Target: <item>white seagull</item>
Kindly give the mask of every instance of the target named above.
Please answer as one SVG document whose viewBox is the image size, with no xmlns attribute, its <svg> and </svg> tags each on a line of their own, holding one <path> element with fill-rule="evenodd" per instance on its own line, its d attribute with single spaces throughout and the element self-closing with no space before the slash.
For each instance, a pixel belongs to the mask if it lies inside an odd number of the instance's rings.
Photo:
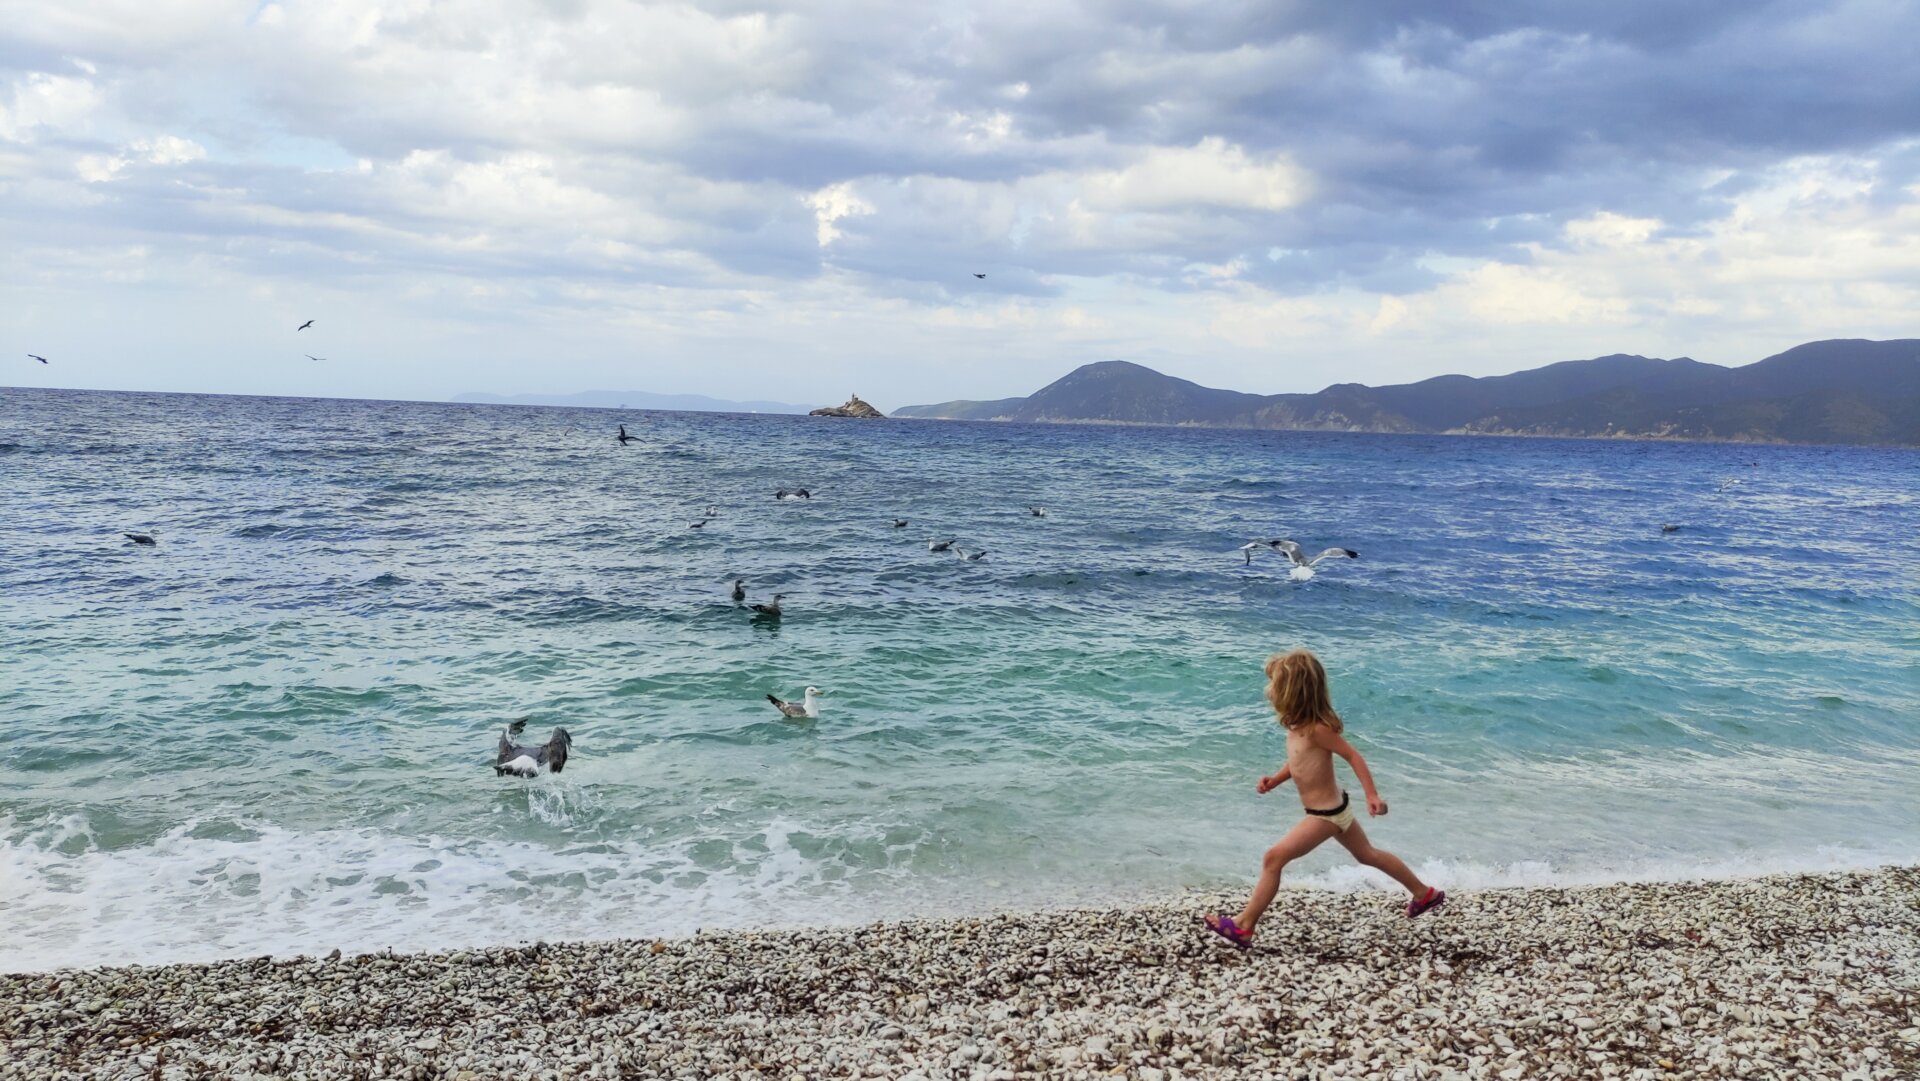
<svg viewBox="0 0 1920 1081">
<path fill-rule="evenodd" d="M 818 698 L 822 694 L 816 687 L 808 686 L 804 693 L 804 700 L 800 702 L 785 700 L 771 694 L 766 695 L 767 700 L 787 718 L 819 718 Z"/>
<path fill-rule="evenodd" d="M 1263 547 L 1278 551 L 1282 542 L 1276 539 L 1262 540 L 1256 539 L 1235 549 L 1244 552 L 1246 563 L 1250 565 L 1252 554 Z"/>
<path fill-rule="evenodd" d="M 954 539 L 938 540 L 930 538 L 927 543 L 929 552 L 937 552 L 948 551 L 954 543 Z"/>
<path fill-rule="evenodd" d="M 1303 581 L 1311 579 L 1314 575 L 1313 567 L 1323 560 L 1334 557 L 1343 557 L 1357 559 L 1360 554 L 1356 551 L 1341 547 L 1329 548 L 1310 558 L 1306 557 L 1300 546 L 1290 538 L 1276 542 L 1275 547 L 1286 555 L 1294 566 L 1289 575 L 1294 580 Z"/>
</svg>

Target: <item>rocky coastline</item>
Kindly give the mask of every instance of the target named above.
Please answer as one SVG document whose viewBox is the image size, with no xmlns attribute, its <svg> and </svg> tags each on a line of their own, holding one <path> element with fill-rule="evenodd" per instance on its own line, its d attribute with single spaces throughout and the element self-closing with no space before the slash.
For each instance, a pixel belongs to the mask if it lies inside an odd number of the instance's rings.
<svg viewBox="0 0 1920 1081">
<path fill-rule="evenodd" d="M 1017 1078 L 1448 1078 L 1824 1078 L 1893 1081 L 1920 1076 L 1920 867 L 1871 871 L 1679 883 L 1460 891 L 1436 914 L 1407 922 L 1394 894 L 1283 890 L 1252 952 L 1240 952 L 1202 931 L 1196 916 L 1239 899 L 1196 895 L 1145 907 L 905 922 L 853 928 L 710 933 L 684 940 L 557 943 L 405 955 L 385 953 L 0 975 L 0 1078 L 884 1078 L 1007 1081 Z"/>
</svg>

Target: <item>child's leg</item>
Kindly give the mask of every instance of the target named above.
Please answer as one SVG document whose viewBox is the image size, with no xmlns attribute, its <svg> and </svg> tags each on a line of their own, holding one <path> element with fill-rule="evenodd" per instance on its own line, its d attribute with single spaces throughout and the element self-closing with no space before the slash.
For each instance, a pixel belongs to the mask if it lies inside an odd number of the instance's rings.
<svg viewBox="0 0 1920 1081">
<path fill-rule="evenodd" d="M 1263 858 L 1262 870 L 1251 898 L 1235 922 L 1241 930 L 1251 933 L 1277 892 L 1284 865 L 1307 854 L 1338 831 L 1327 819 L 1309 816 L 1297 824 L 1277 843 L 1266 852 Z"/>
<path fill-rule="evenodd" d="M 1339 841 L 1358 862 L 1386 873 L 1411 892 L 1416 899 L 1426 895 L 1428 888 L 1397 856 L 1371 845 L 1361 825 L 1356 821 L 1345 831 L 1339 834 Z"/>
</svg>

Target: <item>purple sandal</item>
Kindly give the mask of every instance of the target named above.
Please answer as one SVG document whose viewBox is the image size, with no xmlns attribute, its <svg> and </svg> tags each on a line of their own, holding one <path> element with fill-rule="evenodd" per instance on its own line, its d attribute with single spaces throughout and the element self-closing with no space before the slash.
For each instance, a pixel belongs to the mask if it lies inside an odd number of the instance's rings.
<svg viewBox="0 0 1920 1081">
<path fill-rule="evenodd" d="M 1242 950 L 1250 950 L 1252 943 L 1252 933 L 1240 929 L 1232 918 L 1227 916 L 1209 915 L 1204 918 L 1205 925 L 1211 930 Z"/>
<path fill-rule="evenodd" d="M 1425 897 L 1420 899 L 1410 901 L 1407 906 L 1406 913 L 1408 919 L 1413 919 L 1445 903 L 1447 894 L 1443 891 L 1430 887 Z"/>
</svg>

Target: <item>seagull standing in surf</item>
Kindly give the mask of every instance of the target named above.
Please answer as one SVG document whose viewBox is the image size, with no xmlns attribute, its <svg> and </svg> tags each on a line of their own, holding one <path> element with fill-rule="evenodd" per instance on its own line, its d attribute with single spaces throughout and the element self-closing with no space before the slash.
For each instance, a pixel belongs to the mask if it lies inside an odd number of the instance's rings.
<svg viewBox="0 0 1920 1081">
<path fill-rule="evenodd" d="M 1337 557 L 1356 559 L 1360 556 L 1357 551 L 1341 547 L 1329 548 L 1310 558 L 1306 557 L 1302 548 L 1293 539 L 1280 540 L 1275 547 L 1286 555 L 1293 565 L 1290 576 L 1294 580 L 1305 581 L 1314 577 L 1314 566 L 1327 559 Z"/>
<path fill-rule="evenodd" d="M 819 717 L 818 699 L 822 692 L 811 685 L 804 690 L 804 700 L 800 702 L 785 700 L 771 694 L 766 695 L 767 700 L 787 718 L 798 719 L 802 718 L 815 719 Z"/>
<path fill-rule="evenodd" d="M 554 727 L 547 743 L 540 745 L 523 745 L 514 743 L 512 738 L 523 733 L 530 718 L 522 718 L 511 723 L 503 732 L 498 743 L 495 766 L 496 776 L 511 775 L 524 778 L 533 778 L 544 767 L 553 774 L 561 773 L 568 758 L 571 741 L 569 733 L 562 727 Z"/>
</svg>

